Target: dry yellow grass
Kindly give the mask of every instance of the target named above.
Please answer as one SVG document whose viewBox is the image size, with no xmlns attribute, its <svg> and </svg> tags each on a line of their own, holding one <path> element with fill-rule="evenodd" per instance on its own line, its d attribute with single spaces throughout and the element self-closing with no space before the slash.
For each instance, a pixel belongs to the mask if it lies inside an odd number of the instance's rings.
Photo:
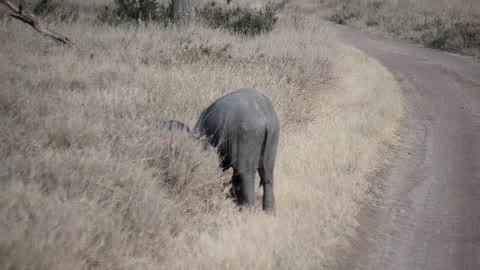
<svg viewBox="0 0 480 270">
<path fill-rule="evenodd" d="M 385 162 L 388 145 L 397 142 L 396 134 L 402 114 L 402 99 L 395 82 L 388 72 L 375 61 L 356 50 L 337 43 L 316 19 L 284 18 L 271 33 L 251 39 L 197 26 L 186 29 L 151 27 L 140 28 L 136 39 L 128 48 L 124 47 L 132 34 L 132 28 L 100 26 L 81 21 L 67 24 L 57 23 L 56 28 L 74 38 L 80 50 L 69 50 L 41 37 L 22 24 L 4 17 L 0 23 L 0 266 L 8 269 L 321 269 L 335 263 L 334 252 L 347 246 L 354 233 L 361 204 L 370 202 L 368 175 Z M 275 180 L 276 184 L 277 214 L 274 218 L 259 211 L 238 212 L 233 203 L 224 200 L 223 183 L 231 175 L 218 171 L 215 153 L 202 152 L 198 144 L 186 134 L 180 134 L 173 139 L 153 128 L 160 119 L 177 119 L 191 124 L 202 109 L 215 99 L 240 87 L 255 87 L 271 98 L 279 115 L 282 127 Z"/>
</svg>

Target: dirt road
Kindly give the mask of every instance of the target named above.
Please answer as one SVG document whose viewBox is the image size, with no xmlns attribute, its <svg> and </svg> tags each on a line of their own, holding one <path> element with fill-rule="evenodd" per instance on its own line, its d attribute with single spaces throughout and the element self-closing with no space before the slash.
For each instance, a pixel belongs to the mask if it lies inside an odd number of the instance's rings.
<svg viewBox="0 0 480 270">
<path fill-rule="evenodd" d="M 361 233 L 361 239 L 356 245 L 356 253 L 347 259 L 348 265 L 342 265 L 344 269 L 449 269 L 480 269 L 480 62 L 475 59 L 429 49 L 423 47 L 355 31 L 343 26 L 332 26 L 341 40 L 360 49 L 369 55 L 378 59 L 400 82 L 409 106 L 408 124 L 410 131 L 406 139 L 410 146 L 405 149 L 400 150 L 394 163 L 377 181 L 382 182 L 381 202 L 378 208 L 365 211 L 364 227 Z"/>
</svg>

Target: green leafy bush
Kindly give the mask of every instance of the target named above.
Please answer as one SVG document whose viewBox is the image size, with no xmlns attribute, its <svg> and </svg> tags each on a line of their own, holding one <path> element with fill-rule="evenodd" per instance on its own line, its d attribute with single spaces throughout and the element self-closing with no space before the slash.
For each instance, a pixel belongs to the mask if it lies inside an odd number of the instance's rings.
<svg viewBox="0 0 480 270">
<path fill-rule="evenodd" d="M 237 6 L 234 8 L 223 7 L 213 2 L 204 6 L 197 11 L 204 20 L 208 26 L 215 28 L 221 27 L 234 31 L 232 32 L 248 35 L 255 35 L 271 31 L 277 20 L 273 7 L 269 5 L 259 10 L 251 10 Z"/>
<path fill-rule="evenodd" d="M 142 1 L 134 0 L 115 0 L 115 6 L 113 10 L 111 10 L 107 7 L 105 7 L 104 11 L 100 14 L 98 19 L 102 22 L 114 25 L 118 25 L 122 23 L 128 23 L 135 22 L 139 20 L 146 22 L 153 21 L 167 24 L 171 22 L 172 14 L 171 4 L 167 6 L 161 5 L 154 0 L 146 0 Z"/>
</svg>

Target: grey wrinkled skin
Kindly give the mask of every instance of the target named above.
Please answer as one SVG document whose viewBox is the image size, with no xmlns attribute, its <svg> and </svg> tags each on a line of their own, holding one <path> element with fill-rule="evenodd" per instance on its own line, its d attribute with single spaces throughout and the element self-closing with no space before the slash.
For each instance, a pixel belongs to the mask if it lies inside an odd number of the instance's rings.
<svg viewBox="0 0 480 270">
<path fill-rule="evenodd" d="M 210 144 L 217 148 L 222 160 L 221 166 L 224 171 L 233 167 L 232 186 L 232 192 L 238 203 L 243 206 L 253 206 L 256 200 L 255 191 L 255 175 L 257 170 L 261 179 L 260 183 L 263 187 L 263 211 L 273 212 L 275 203 L 273 186 L 274 174 L 274 167 L 280 131 L 279 121 L 271 103 L 267 98 L 255 89 L 242 88 L 218 99 L 203 111 L 195 125 L 194 130 L 207 137 Z"/>
</svg>

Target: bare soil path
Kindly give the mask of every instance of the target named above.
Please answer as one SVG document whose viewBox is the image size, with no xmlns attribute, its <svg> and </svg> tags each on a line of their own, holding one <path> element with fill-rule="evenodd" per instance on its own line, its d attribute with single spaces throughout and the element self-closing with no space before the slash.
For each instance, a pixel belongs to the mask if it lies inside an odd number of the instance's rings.
<svg viewBox="0 0 480 270">
<path fill-rule="evenodd" d="M 394 164 L 377 180 L 382 182 L 381 202 L 379 206 L 369 211 L 361 233 L 361 239 L 349 259 L 344 261 L 343 269 L 449 269 L 480 269 L 480 62 L 475 59 L 429 49 L 421 46 L 360 32 L 343 26 L 332 25 L 339 39 L 358 48 L 377 59 L 394 75 L 401 85 L 408 102 L 409 112 L 408 122 L 409 132 L 407 139 L 409 146 L 400 150 Z"/>
</svg>

